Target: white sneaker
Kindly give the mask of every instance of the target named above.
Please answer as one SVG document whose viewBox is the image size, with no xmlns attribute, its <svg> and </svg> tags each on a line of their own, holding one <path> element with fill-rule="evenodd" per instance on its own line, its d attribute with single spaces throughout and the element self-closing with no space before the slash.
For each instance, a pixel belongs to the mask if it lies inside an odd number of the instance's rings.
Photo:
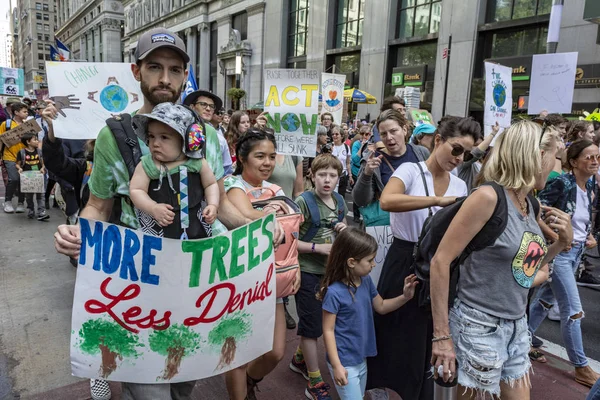
<svg viewBox="0 0 600 400">
<path fill-rule="evenodd" d="M 560 310 L 558 304 L 554 304 L 550 309 L 547 318 L 553 321 L 560 321 Z"/>
<path fill-rule="evenodd" d="M 8 201 L 5 201 L 3 209 L 4 209 L 4 212 L 9 213 L 14 213 L 15 210 L 14 209 L 12 202 Z"/>
<path fill-rule="evenodd" d="M 90 392 L 92 400 L 111 400 L 111 390 L 109 385 L 106 380 L 98 379 L 90 379 Z"/>
<path fill-rule="evenodd" d="M 16 209 L 15 213 L 23 213 L 25 212 L 25 208 L 23 203 L 18 203 Z"/>
</svg>

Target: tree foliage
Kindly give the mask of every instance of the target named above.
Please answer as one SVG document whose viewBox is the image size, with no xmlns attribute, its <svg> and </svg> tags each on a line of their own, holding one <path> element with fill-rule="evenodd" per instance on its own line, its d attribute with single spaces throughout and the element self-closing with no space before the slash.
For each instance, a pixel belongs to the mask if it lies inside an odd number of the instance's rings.
<svg viewBox="0 0 600 400">
<path fill-rule="evenodd" d="M 213 328 L 209 334 L 208 339 L 209 344 L 216 346 L 220 346 L 225 342 L 227 338 L 233 338 L 238 341 L 247 337 L 251 332 L 252 321 L 249 314 L 242 312 L 236 312 L 236 313 L 228 315 L 222 318 L 218 324 Z"/>
<path fill-rule="evenodd" d="M 202 342 L 200 334 L 187 327 L 182 324 L 175 324 L 164 330 L 154 330 L 149 336 L 149 345 L 151 350 L 164 356 L 169 356 L 169 349 L 182 348 L 185 350 L 185 355 L 193 354 L 195 352 L 199 349 Z"/>
<path fill-rule="evenodd" d="M 138 336 L 128 331 L 115 322 L 102 319 L 94 319 L 84 322 L 79 332 L 79 336 L 82 341 L 80 345 L 81 350 L 89 354 L 99 354 L 101 345 L 106 347 L 112 352 L 116 353 L 123 357 L 134 357 L 139 355 L 136 347 L 145 347 L 139 341 Z"/>
</svg>

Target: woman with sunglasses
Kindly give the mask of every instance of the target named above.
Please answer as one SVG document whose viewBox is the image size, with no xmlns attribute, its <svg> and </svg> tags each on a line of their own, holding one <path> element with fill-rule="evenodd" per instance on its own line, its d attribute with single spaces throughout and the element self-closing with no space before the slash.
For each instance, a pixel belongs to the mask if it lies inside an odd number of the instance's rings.
<svg viewBox="0 0 600 400">
<path fill-rule="evenodd" d="M 269 131 L 252 128 L 237 140 L 236 151 L 238 159 L 234 173 L 225 179 L 224 184 L 227 195 L 230 201 L 235 204 L 244 217 L 255 220 L 273 212 L 280 213 L 287 209 L 285 205 L 278 206 L 272 202 L 261 210 L 254 209 L 248 195 L 258 198 L 266 191 L 272 191 L 275 186 L 268 181 L 276 165 L 276 144 L 274 135 Z M 284 355 L 286 340 L 286 322 L 283 299 L 277 298 L 275 317 L 275 330 L 272 350 L 246 365 L 233 369 L 225 374 L 228 393 L 231 400 L 255 399 L 254 391 L 255 385 L 275 368 Z M 300 282 L 300 269 L 298 269 L 298 277 L 295 284 L 298 289 Z M 286 196 L 280 188 L 274 195 L 281 196 Z"/>
<path fill-rule="evenodd" d="M 250 120 L 248 114 L 242 111 L 235 111 L 232 115 L 229 123 L 228 128 L 226 135 L 227 142 L 228 142 L 233 165 L 233 168 L 235 168 L 235 163 L 237 159 L 235 151 L 237 142 L 240 137 L 246 133 L 250 127 Z"/>
<path fill-rule="evenodd" d="M 438 126 L 434 139 L 434 149 L 427 161 L 416 163 L 404 163 L 393 173 L 380 198 L 381 208 L 390 212 L 391 228 L 394 238 L 383 265 L 377 290 L 385 298 L 391 298 L 402 294 L 404 279 L 411 274 L 413 249 L 420 236 L 423 224 L 429 214 L 455 202 L 458 197 L 467 195 L 467 185 L 458 177 L 449 173 L 462 163 L 465 151 L 470 151 L 481 135 L 481 126 L 471 118 L 452 118 L 444 121 Z M 394 390 L 404 399 L 431 399 L 433 395 L 433 382 L 429 377 L 432 329 L 430 313 L 419 306 L 415 297 L 394 313 L 375 317 L 375 323 L 378 355 L 368 361 L 368 387 L 386 387 Z M 379 130 L 382 140 L 389 134 L 386 125 L 379 123 Z"/>
<path fill-rule="evenodd" d="M 530 121 L 521 121 L 511 126 L 500 136 L 481 173 L 487 182 L 495 182 L 503 188 L 503 194 L 498 195 L 494 186 L 482 186 L 467 198 L 451 222 L 431 262 L 431 302 L 433 318 L 433 338 L 429 338 L 432 349 L 431 363 L 436 376 L 440 373 L 445 381 L 458 380 L 459 399 L 487 398 L 491 394 L 494 398 L 528 400 L 530 396 L 529 372 L 531 365 L 528 354 L 531 339 L 528 332 L 526 310 L 529 290 L 545 281 L 548 277 L 547 264 L 572 242 L 572 234 L 569 215 L 559 210 L 547 207 L 543 209 L 546 222 L 558 233 L 556 243 L 547 246 L 538 222 L 541 213 L 536 214 L 535 199 L 527 196 L 534 189 L 543 188 L 556 156 L 558 135 L 555 129 L 548 129 L 543 136 L 540 126 Z M 450 265 L 492 218 L 506 220 L 506 227 L 492 245 L 471 253 L 460 266 L 457 297 L 452 308 L 448 312 Z M 506 215 L 495 210 L 500 203 L 499 195 L 505 197 Z"/>
<path fill-rule="evenodd" d="M 581 320 L 584 316 L 575 277 L 582 255 L 586 249 L 596 247 L 597 243 L 591 232 L 593 185 L 591 178 L 598 172 L 600 155 L 599 148 L 586 138 L 572 142 L 567 151 L 567 166 L 569 173 L 561 175 L 549 182 L 538 195 L 541 204 L 558 208 L 570 216 L 573 228 L 573 242 L 569 249 L 556 256 L 553 265 L 552 280 L 543 284 L 539 289 L 531 302 L 529 312 L 529 328 L 534 334 L 553 306 L 559 304 L 561 331 L 569 359 L 575 369 L 575 381 L 590 388 L 600 376 L 590 368 L 583 348 L 581 328 Z M 534 358 L 544 361 L 538 350 L 533 350 Z"/>
</svg>

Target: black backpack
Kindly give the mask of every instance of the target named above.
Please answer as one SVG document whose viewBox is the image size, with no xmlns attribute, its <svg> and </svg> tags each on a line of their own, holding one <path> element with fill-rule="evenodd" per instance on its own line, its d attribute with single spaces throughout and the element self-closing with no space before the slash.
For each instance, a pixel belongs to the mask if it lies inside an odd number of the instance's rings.
<svg viewBox="0 0 600 400">
<path fill-rule="evenodd" d="M 413 269 L 420 282 L 418 288 L 417 298 L 419 306 L 429 308 L 431 304 L 430 289 L 430 263 L 437 250 L 440 243 L 453 219 L 460 209 L 467 197 L 458 198 L 457 202 L 444 208 L 433 214 L 430 208 L 430 215 L 425 221 L 418 241 L 413 252 Z M 498 200 L 492 216 L 484 226 L 463 251 L 450 265 L 449 294 L 449 308 L 453 305 L 456 294 L 459 275 L 459 267 L 472 252 L 481 250 L 487 247 L 492 246 L 505 229 L 507 224 L 508 210 L 507 198 L 503 187 L 495 182 L 483 183 L 493 188 L 497 195 Z M 538 201 L 530 194 L 528 196 L 532 204 L 536 218 L 540 207 Z M 429 195 L 424 175 L 421 173 L 427 196 Z"/>
</svg>

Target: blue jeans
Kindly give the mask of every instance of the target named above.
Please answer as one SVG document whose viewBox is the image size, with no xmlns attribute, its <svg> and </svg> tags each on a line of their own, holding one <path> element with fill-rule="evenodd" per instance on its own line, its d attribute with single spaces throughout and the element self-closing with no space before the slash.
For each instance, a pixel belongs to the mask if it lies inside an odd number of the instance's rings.
<svg viewBox="0 0 600 400">
<path fill-rule="evenodd" d="M 546 317 L 550 308 L 557 302 L 560 310 L 561 328 L 563 340 L 571 363 L 576 367 L 584 367 L 589 364 L 585 355 L 582 342 L 581 323 L 583 312 L 579 294 L 575 278 L 575 274 L 580 263 L 582 255 L 585 249 L 583 242 L 572 245 L 571 250 L 561 253 L 555 257 L 553 264 L 552 280 L 541 285 L 530 304 L 529 325 L 530 332 L 534 333 Z M 580 313 L 582 313 L 580 318 L 570 318 Z"/>
<path fill-rule="evenodd" d="M 337 392 L 341 400 L 359 400 L 363 399 L 365 392 L 367 376 L 367 365 L 365 359 L 361 364 L 353 366 L 344 366 L 348 374 L 347 378 L 348 382 L 346 386 L 339 386 L 334 382 Z M 328 362 L 327 365 L 332 378 L 334 377 L 333 367 Z"/>
<path fill-rule="evenodd" d="M 588 394 L 586 400 L 600 400 L 600 378 L 594 385 Z"/>
</svg>

